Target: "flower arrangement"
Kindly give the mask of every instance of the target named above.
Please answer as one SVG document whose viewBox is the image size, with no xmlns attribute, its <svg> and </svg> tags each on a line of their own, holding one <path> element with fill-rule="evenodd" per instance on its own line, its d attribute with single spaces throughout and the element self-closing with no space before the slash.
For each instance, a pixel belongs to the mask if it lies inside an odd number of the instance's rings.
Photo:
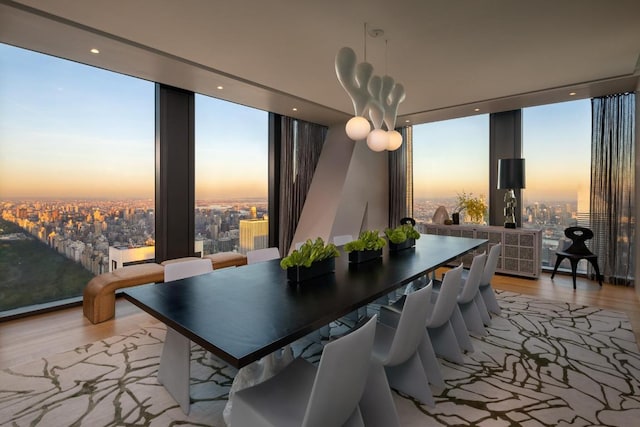
<svg viewBox="0 0 640 427">
<path fill-rule="evenodd" d="M 458 203 L 455 212 L 459 213 L 465 210 L 472 223 L 480 223 L 486 214 L 488 208 L 483 195 L 477 196 L 473 196 L 473 193 L 468 193 L 464 192 L 456 194 Z"/>
</svg>

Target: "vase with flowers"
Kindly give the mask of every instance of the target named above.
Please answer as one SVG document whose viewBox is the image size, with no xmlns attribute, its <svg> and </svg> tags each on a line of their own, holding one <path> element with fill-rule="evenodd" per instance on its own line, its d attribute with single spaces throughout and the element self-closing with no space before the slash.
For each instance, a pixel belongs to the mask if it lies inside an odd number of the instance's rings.
<svg viewBox="0 0 640 427">
<path fill-rule="evenodd" d="M 461 212 L 465 212 L 470 223 L 481 224 L 487 212 L 488 207 L 486 203 L 483 195 L 474 196 L 472 192 L 468 193 L 464 192 L 457 194 L 457 205 L 452 215 L 453 223 L 458 225 Z"/>
</svg>

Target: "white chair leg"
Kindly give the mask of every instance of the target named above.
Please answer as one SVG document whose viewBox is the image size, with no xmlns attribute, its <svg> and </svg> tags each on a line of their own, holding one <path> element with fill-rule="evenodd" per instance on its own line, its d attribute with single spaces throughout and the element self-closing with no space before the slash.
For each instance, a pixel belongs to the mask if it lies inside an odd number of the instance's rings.
<svg viewBox="0 0 640 427">
<path fill-rule="evenodd" d="M 471 300 L 470 302 L 459 307 L 467 329 L 471 333 L 481 336 L 485 336 L 488 334 L 484 326 L 482 318 L 474 300 Z"/>
<path fill-rule="evenodd" d="M 385 371 L 387 375 L 388 381 L 391 387 L 415 398 L 422 403 L 433 407 L 435 404 L 427 376 L 425 373 L 422 362 L 418 354 L 416 353 L 405 362 L 399 365 L 385 367 Z"/>
<path fill-rule="evenodd" d="M 157 379 L 159 383 L 163 385 L 180 406 L 183 412 L 188 415 L 190 408 L 190 351 L 191 343 L 188 338 L 167 326 L 166 338 L 163 347 Z"/>
<path fill-rule="evenodd" d="M 397 328 L 400 317 L 400 313 L 394 310 L 386 308 L 381 308 L 379 312 L 379 321 L 383 324 L 389 326 L 393 328 Z"/>
<path fill-rule="evenodd" d="M 480 286 L 480 291 L 488 310 L 493 313 L 499 315 L 501 314 L 501 309 L 499 305 L 493 289 L 490 285 Z"/>
<path fill-rule="evenodd" d="M 474 301 L 481 316 L 484 326 L 491 326 L 491 317 L 489 312 L 484 301 L 480 292 L 478 292 L 474 298 Z"/>
<path fill-rule="evenodd" d="M 359 404 L 364 423 L 368 427 L 391 427 L 400 426 L 400 424 L 390 387 L 384 369 L 380 364 L 371 362 L 368 377 L 364 392 Z"/>
<path fill-rule="evenodd" d="M 425 334 L 418 348 L 418 353 L 422 362 L 424 371 L 426 373 L 429 383 L 433 386 L 444 390 L 445 385 L 441 370 L 432 344 L 429 335 L 425 329 Z"/>
<path fill-rule="evenodd" d="M 450 322 L 455 334 L 459 346 L 462 351 L 473 352 L 474 350 L 473 345 L 470 338 L 468 330 L 458 304 L 456 304 L 452 314 Z"/>
<path fill-rule="evenodd" d="M 345 422 L 344 427 L 365 427 L 365 426 L 360 409 L 357 407 L 348 420 Z"/>
<path fill-rule="evenodd" d="M 462 365 L 464 364 L 463 355 L 450 322 L 448 322 L 437 328 L 427 328 L 431 342 L 432 342 L 435 353 L 441 357 L 454 363 Z"/>
<path fill-rule="evenodd" d="M 320 335 L 321 339 L 325 340 L 329 338 L 330 336 L 330 328 L 329 324 L 326 325 L 321 327 L 319 330 Z"/>
</svg>

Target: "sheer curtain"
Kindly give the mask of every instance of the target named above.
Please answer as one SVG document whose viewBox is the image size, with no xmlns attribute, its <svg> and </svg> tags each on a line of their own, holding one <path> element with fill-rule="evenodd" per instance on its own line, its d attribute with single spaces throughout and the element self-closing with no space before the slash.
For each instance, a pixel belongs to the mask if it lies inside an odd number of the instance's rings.
<svg viewBox="0 0 640 427">
<path fill-rule="evenodd" d="M 400 224 L 400 219 L 413 216 L 413 189 L 412 126 L 397 129 L 403 137 L 403 143 L 400 148 L 389 153 L 389 227 L 394 227 Z"/>
<path fill-rule="evenodd" d="M 633 285 L 634 277 L 634 233 L 635 225 L 634 204 L 635 114 L 635 93 L 626 93 L 592 99 L 591 197 L 590 220 L 595 238 L 591 241 L 592 251 L 597 254 L 601 272 L 608 283 Z"/>
<path fill-rule="evenodd" d="M 279 230 L 279 244 L 281 254 L 286 255 L 289 250 L 306 198 L 322 149 L 327 132 L 327 127 L 287 117 L 281 116 L 280 121 L 281 130 L 280 153 Z"/>
</svg>

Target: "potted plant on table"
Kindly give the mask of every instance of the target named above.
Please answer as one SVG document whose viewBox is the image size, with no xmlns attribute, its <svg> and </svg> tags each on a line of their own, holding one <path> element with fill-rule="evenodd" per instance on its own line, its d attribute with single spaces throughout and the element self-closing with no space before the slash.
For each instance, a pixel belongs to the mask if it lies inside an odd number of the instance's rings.
<svg viewBox="0 0 640 427">
<path fill-rule="evenodd" d="M 353 263 L 360 263 L 381 257 L 382 253 L 382 249 L 386 244 L 386 240 L 379 236 L 378 230 L 361 231 L 357 240 L 352 241 L 345 244 L 344 249 L 349 255 L 349 261 Z"/>
<path fill-rule="evenodd" d="M 420 234 L 416 231 L 410 223 L 404 224 L 394 228 L 388 228 L 385 230 L 385 234 L 388 238 L 391 252 L 409 248 L 415 246 L 415 240 L 420 238 Z"/>
<path fill-rule="evenodd" d="M 287 270 L 287 276 L 290 281 L 295 282 L 300 282 L 335 271 L 335 257 L 339 256 L 339 251 L 333 243 L 325 244 L 322 238 L 318 237 L 314 242 L 310 238 L 302 245 L 281 260 L 280 264 L 281 268 Z"/>
<path fill-rule="evenodd" d="M 464 192 L 457 194 L 457 206 L 454 213 L 452 214 L 453 224 L 459 224 L 460 213 L 466 210 L 466 213 L 471 223 L 481 224 L 488 208 L 483 195 L 477 196 L 473 196 L 473 193 L 468 193 Z"/>
</svg>

